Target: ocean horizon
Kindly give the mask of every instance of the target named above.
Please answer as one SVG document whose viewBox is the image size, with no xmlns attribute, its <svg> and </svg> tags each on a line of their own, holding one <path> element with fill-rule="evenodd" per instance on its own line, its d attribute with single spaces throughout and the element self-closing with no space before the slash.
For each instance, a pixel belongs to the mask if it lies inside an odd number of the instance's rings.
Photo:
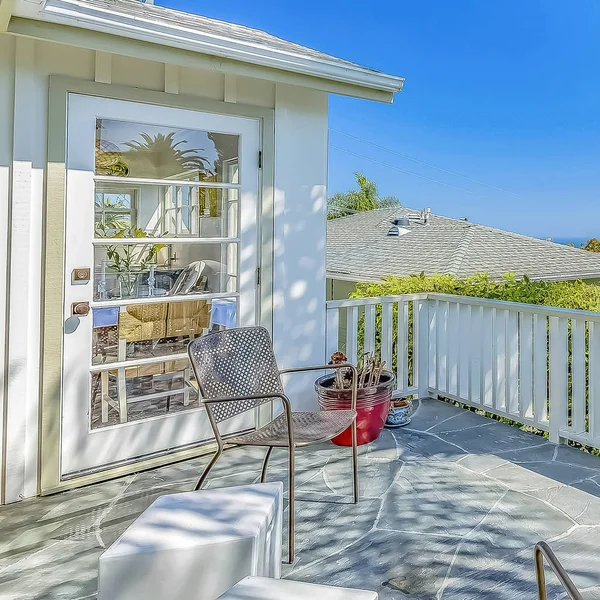
<svg viewBox="0 0 600 600">
<path fill-rule="evenodd" d="M 577 248 L 578 248 L 586 244 L 590 237 L 553 237 L 549 236 L 553 242 L 563 245 L 567 245 L 572 244 Z M 542 239 L 548 239 L 546 238 L 539 238 Z"/>
</svg>

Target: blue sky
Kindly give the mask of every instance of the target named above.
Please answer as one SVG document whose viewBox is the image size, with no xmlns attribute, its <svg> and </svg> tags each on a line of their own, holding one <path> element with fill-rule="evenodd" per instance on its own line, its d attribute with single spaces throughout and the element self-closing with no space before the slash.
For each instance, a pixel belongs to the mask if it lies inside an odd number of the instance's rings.
<svg viewBox="0 0 600 600">
<path fill-rule="evenodd" d="M 405 88 L 391 106 L 342 97 L 330 97 L 330 127 L 511 193 L 478 184 L 416 163 L 331 131 L 330 143 L 361 155 L 449 184 L 445 186 L 330 148 L 329 193 L 352 188 L 354 171 L 359 170 L 377 182 L 381 195 L 396 195 L 405 205 L 417 208 L 428 206 L 435 212 L 537 236 L 600 236 L 600 3 L 595 0 L 502 0 L 495 2 L 484 0 L 383 0 L 367 5 L 353 1 L 303 0 L 300 4 L 260 0 L 231 0 L 221 5 L 180 0 L 156 0 L 159 4 L 255 27 L 296 42 L 406 78 Z"/>
</svg>

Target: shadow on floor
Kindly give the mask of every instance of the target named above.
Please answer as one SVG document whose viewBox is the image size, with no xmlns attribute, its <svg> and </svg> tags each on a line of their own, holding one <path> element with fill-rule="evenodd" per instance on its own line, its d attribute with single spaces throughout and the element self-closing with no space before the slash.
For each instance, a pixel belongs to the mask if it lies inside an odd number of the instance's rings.
<svg viewBox="0 0 600 600">
<path fill-rule="evenodd" d="M 360 448 L 360 504 L 351 504 L 351 450 L 329 444 L 297 451 L 297 562 L 284 568 L 284 575 L 293 579 L 376 590 L 382 599 L 536 598 L 533 564 L 533 545 L 541 539 L 548 541 L 587 598 L 600 597 L 600 459 L 574 449 L 556 446 L 536 436 L 442 402 L 422 400 L 408 428 L 384 432 L 374 444 Z M 200 458 L 45 498 L 40 498 L 0 508 L 0 599 L 95 598 L 98 556 L 160 495 L 191 490 L 207 459 Z M 245 448 L 225 453 L 211 474 L 208 487 L 232 486 L 257 481 L 264 450 Z M 274 451 L 268 479 L 287 481 L 285 451 Z M 560 592 L 549 575 L 550 597 Z"/>
</svg>

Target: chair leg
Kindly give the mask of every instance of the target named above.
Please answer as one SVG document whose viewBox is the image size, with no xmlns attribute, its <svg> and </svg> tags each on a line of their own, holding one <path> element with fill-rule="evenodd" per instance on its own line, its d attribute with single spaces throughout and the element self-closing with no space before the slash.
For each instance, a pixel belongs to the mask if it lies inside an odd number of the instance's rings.
<svg viewBox="0 0 600 600">
<path fill-rule="evenodd" d="M 266 481 L 267 471 L 269 461 L 273 448 L 273 446 L 269 446 L 263 462 L 263 466 L 262 466 L 260 482 L 263 483 Z"/>
<path fill-rule="evenodd" d="M 356 418 L 352 424 L 352 449 L 353 471 L 354 498 L 354 503 L 359 503 L 359 492 L 358 469 L 357 439 L 357 429 Z"/>
<path fill-rule="evenodd" d="M 194 490 L 196 491 L 200 490 L 208 475 L 222 453 L 223 452 L 222 448 L 218 448 L 216 452 L 208 464 L 205 468 Z"/>
<path fill-rule="evenodd" d="M 295 556 L 295 487 L 294 479 L 295 471 L 295 454 L 293 446 L 289 448 L 289 502 L 288 506 L 289 514 L 288 551 L 288 556 L 289 564 L 293 564 Z"/>
</svg>

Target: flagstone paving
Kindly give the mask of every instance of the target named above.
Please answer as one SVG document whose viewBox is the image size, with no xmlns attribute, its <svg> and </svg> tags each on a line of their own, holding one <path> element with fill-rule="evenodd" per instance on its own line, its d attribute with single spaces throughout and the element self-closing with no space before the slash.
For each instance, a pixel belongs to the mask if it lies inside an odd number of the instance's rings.
<svg viewBox="0 0 600 600">
<path fill-rule="evenodd" d="M 548 540 L 586 598 L 600 599 L 600 458 L 567 447 L 551 445 L 544 439 L 442 402 L 427 399 L 419 402 L 412 422 L 407 428 L 384 432 L 376 443 L 360 448 L 360 504 L 351 504 L 351 466 L 349 449 L 327 445 L 297 450 L 297 560 L 293 566 L 284 566 L 284 576 L 297 580 L 378 590 L 380 599 L 451 600 L 536 598 L 532 549 L 537 540 Z M 0 599 L 91 599 L 96 597 L 98 557 L 153 500 L 164 494 L 190 490 L 207 459 L 200 458 L 49 497 L 34 499 L 0 508 Z M 245 448 L 224 453 L 207 485 L 215 487 L 251 483 L 257 479 L 264 451 Z M 268 480 L 287 480 L 285 451 L 274 451 Z M 549 574 L 550 597 L 561 597 L 560 590 Z"/>
</svg>

